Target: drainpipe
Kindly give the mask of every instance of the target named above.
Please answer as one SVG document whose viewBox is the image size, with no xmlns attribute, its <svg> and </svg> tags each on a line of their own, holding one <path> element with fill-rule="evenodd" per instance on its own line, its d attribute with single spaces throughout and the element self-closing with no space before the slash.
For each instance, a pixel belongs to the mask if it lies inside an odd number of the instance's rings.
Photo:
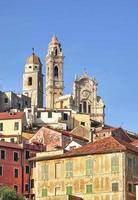
<svg viewBox="0 0 138 200">
<path fill-rule="evenodd" d="M 126 158 L 126 154 L 127 153 L 123 152 L 122 159 L 122 166 L 124 170 L 123 171 L 123 200 L 127 199 L 126 198 L 126 160 L 125 162 Z"/>
</svg>

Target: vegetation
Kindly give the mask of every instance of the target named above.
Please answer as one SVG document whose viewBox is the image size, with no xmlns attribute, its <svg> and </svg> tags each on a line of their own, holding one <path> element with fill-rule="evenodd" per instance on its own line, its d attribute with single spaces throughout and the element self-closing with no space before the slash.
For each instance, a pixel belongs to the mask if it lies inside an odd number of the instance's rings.
<svg viewBox="0 0 138 200">
<path fill-rule="evenodd" d="M 19 195 L 18 196 L 15 190 L 10 188 L 6 186 L 1 186 L 0 189 L 0 200 L 23 200 L 24 199 L 23 196 Z"/>
</svg>

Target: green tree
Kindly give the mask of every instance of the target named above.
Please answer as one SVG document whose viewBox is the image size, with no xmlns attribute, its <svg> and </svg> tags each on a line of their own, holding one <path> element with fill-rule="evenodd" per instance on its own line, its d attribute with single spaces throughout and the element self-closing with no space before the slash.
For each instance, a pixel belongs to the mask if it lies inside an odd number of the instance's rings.
<svg viewBox="0 0 138 200">
<path fill-rule="evenodd" d="M 24 199 L 23 196 L 19 195 L 18 196 L 15 190 L 10 188 L 6 186 L 1 186 L 0 189 L 0 200 L 23 200 Z"/>
</svg>

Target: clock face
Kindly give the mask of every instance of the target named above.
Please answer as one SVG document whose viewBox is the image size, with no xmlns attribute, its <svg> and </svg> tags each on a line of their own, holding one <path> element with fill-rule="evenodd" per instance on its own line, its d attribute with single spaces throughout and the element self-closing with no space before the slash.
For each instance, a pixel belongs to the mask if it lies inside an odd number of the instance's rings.
<svg viewBox="0 0 138 200">
<path fill-rule="evenodd" d="M 86 90 L 83 90 L 82 93 L 83 98 L 88 98 L 90 94 L 90 91 Z"/>
</svg>

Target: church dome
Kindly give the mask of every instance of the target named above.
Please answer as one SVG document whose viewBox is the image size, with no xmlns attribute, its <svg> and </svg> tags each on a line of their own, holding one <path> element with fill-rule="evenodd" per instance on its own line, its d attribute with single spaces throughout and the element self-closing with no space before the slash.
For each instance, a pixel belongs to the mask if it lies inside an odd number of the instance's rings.
<svg viewBox="0 0 138 200">
<path fill-rule="evenodd" d="M 34 54 L 36 53 L 32 53 L 32 55 L 27 58 L 27 64 L 34 64 L 41 65 L 41 63 L 40 58 L 36 55 Z"/>
</svg>

